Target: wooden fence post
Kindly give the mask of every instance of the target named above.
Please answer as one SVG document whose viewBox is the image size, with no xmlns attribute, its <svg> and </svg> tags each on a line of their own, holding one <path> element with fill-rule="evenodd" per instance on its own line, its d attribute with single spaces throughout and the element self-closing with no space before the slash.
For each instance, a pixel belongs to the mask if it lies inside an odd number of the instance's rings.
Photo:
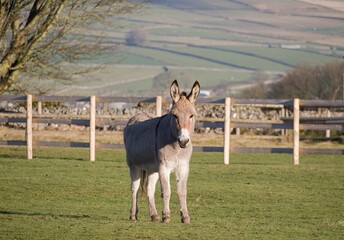
<svg viewBox="0 0 344 240">
<path fill-rule="evenodd" d="M 299 165 L 299 154 L 300 148 L 299 143 L 300 131 L 300 114 L 299 99 L 294 99 L 293 110 L 293 128 L 294 134 L 293 159 L 294 165 Z"/>
<path fill-rule="evenodd" d="M 27 159 L 31 160 L 33 157 L 33 145 L 32 126 L 32 95 L 27 95 L 27 116 L 26 129 L 26 133 L 27 151 Z"/>
<path fill-rule="evenodd" d="M 281 109 L 281 116 L 279 117 L 287 117 L 286 114 L 287 112 L 284 105 L 283 105 Z M 281 135 L 284 136 L 286 136 L 286 129 L 282 129 L 281 131 Z"/>
<path fill-rule="evenodd" d="M 89 140 L 89 155 L 90 161 L 95 161 L 95 145 L 96 147 L 95 140 L 95 136 L 96 118 L 96 98 L 95 96 L 91 96 L 90 99 L 90 118 L 89 135 L 90 133 Z"/>
<path fill-rule="evenodd" d="M 241 118 L 241 114 L 242 108 L 243 107 L 239 106 L 235 109 L 237 109 L 237 117 L 236 117 L 239 121 Z M 236 135 L 238 135 L 239 137 L 240 133 L 240 128 L 236 128 Z"/>
<path fill-rule="evenodd" d="M 38 101 L 37 104 L 37 111 L 38 115 L 42 115 L 42 101 Z M 37 130 L 40 131 L 41 129 L 40 125 L 41 127 L 41 124 L 40 123 L 36 123 L 35 125 Z"/>
<path fill-rule="evenodd" d="M 39 115 L 43 114 L 42 113 L 42 101 L 38 101 L 37 106 L 37 110 Z"/>
<path fill-rule="evenodd" d="M 162 98 L 161 96 L 157 96 L 156 99 L 156 116 L 159 117 L 162 115 Z"/>
<path fill-rule="evenodd" d="M 326 130 L 326 138 L 330 138 L 331 135 L 331 131 L 330 130 Z M 331 112 L 329 108 L 327 110 L 326 108 L 326 113 L 328 118 L 332 117 L 331 116 Z"/>
<path fill-rule="evenodd" d="M 230 135 L 231 131 L 230 124 L 230 112 L 231 100 L 229 97 L 225 99 L 225 110 L 224 135 L 224 164 L 229 164 L 230 160 Z"/>
</svg>

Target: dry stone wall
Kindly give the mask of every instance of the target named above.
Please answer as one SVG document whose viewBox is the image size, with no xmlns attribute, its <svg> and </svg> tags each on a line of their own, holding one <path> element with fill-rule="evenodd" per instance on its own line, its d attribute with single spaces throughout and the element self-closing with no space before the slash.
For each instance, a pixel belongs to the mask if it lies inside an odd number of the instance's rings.
<svg viewBox="0 0 344 240">
<path fill-rule="evenodd" d="M 141 103 L 137 104 L 117 103 L 110 103 L 108 104 L 97 104 L 96 112 L 98 117 L 106 116 L 107 119 L 120 119 L 125 120 L 138 113 L 144 111 L 155 114 L 155 104 Z M 40 114 L 45 117 L 66 118 L 88 118 L 90 106 L 89 103 L 76 103 L 78 104 L 54 105 L 47 105 L 43 106 Z M 248 106 L 235 107 L 237 106 L 231 108 L 231 117 L 234 119 L 254 120 L 258 121 L 263 120 L 278 120 L 282 115 L 281 108 L 264 108 Z M 224 105 L 206 104 L 197 104 L 196 109 L 198 113 L 198 118 L 205 119 L 220 120 L 224 118 L 225 114 Z M 12 117 L 16 114 L 26 115 L 26 109 L 23 105 L 5 101 L 0 103 L 0 114 L 3 115 L 10 114 Z M 64 124 L 39 124 L 39 129 L 55 129 L 65 131 L 78 129 L 83 130 L 87 128 L 80 126 L 75 126 Z M 328 109 L 308 109 L 301 112 L 301 116 L 306 117 L 328 117 Z M 119 131 L 123 130 L 123 125 L 116 124 L 116 121 L 112 121 L 112 124 L 97 126 L 97 130 L 110 131 L 118 130 Z M 344 117 L 344 108 L 331 110 L 331 117 Z M 25 128 L 25 123 L 0 123 L 1 125 L 10 127 Z M 163 104 L 163 114 L 168 112 L 170 105 L 168 104 Z M 39 114 L 38 107 L 39 106 L 35 105 L 33 111 L 35 115 Z M 285 114 L 288 116 L 292 116 L 292 109 L 287 109 Z M 201 132 L 208 132 L 209 130 L 199 129 L 197 130 Z M 222 132 L 218 128 L 216 132 Z"/>
</svg>

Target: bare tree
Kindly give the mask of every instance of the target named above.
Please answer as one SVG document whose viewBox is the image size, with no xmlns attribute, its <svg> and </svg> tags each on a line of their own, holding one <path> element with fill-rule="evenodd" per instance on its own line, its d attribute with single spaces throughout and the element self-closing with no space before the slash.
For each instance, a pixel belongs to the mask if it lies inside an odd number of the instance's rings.
<svg viewBox="0 0 344 240">
<path fill-rule="evenodd" d="M 307 65 L 299 66 L 287 72 L 287 74 L 283 77 L 281 81 L 271 85 L 271 88 L 267 94 L 271 98 L 293 98 L 297 97 L 303 99 L 317 99 L 340 100 L 342 96 L 342 65 L 340 61 L 335 61 L 312 67 Z"/>
<path fill-rule="evenodd" d="M 166 66 L 164 67 L 163 68 L 164 72 L 161 73 L 154 77 L 153 82 L 153 87 L 158 95 L 162 95 L 165 91 L 165 89 L 169 86 L 172 81 L 176 79 L 176 77 L 171 70 L 169 70 Z"/>
<path fill-rule="evenodd" d="M 127 46 L 128 45 L 142 45 L 148 40 L 147 33 L 144 29 L 140 28 L 142 29 L 135 29 L 128 32 L 127 31 L 125 38 Z"/>
<path fill-rule="evenodd" d="M 82 57 L 98 53 L 105 48 L 101 43 L 102 35 L 93 34 L 91 38 L 87 31 L 87 27 L 96 22 L 99 24 L 106 24 L 108 17 L 114 16 L 132 11 L 138 4 L 127 0 L 0 0 L 0 93 L 23 87 L 18 84 L 18 76 L 24 75 L 26 80 L 31 78 L 46 79 L 66 79 L 69 77 L 64 65 L 61 65 L 62 62 L 71 62 Z"/>
</svg>

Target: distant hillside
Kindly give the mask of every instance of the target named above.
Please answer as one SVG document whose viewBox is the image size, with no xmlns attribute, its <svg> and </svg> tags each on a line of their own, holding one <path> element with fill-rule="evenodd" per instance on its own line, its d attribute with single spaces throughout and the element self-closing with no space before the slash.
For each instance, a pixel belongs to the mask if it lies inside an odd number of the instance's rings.
<svg viewBox="0 0 344 240">
<path fill-rule="evenodd" d="M 133 13 L 116 17 L 111 21 L 121 27 L 101 29 L 97 26 L 91 26 L 74 32 L 74 36 L 89 34 L 91 42 L 93 36 L 106 36 L 102 44 L 108 47 L 106 54 L 92 59 L 86 59 L 76 64 L 75 68 L 82 70 L 97 69 L 97 71 L 88 72 L 75 78 L 68 88 L 62 85 L 57 89 L 56 94 L 89 95 L 136 95 L 151 96 L 168 93 L 167 88 L 173 78 L 179 79 L 183 87 L 189 87 L 194 80 L 199 80 L 203 88 L 209 90 L 212 96 L 226 96 L 231 95 L 246 86 L 250 86 L 263 77 L 266 82 L 273 82 L 293 67 L 304 64 L 312 66 L 332 61 L 344 55 L 344 32 L 343 1 L 273 0 L 268 1 L 244 0 L 219 0 L 215 1 L 197 0 L 152 0 Z M 126 45 L 128 32 L 139 28 L 145 35 L 145 40 L 139 44 Z"/>
<path fill-rule="evenodd" d="M 230 7 L 231 7 L 232 10 L 232 6 L 228 5 L 228 3 L 224 3 L 225 1 L 217 1 L 197 0 L 177 0 L 173 1 L 159 0 L 153 0 L 149 2 L 152 4 L 159 5 L 167 7 L 185 10 L 223 10 Z M 228 2 L 237 2 L 235 1 L 226 1 Z"/>
</svg>

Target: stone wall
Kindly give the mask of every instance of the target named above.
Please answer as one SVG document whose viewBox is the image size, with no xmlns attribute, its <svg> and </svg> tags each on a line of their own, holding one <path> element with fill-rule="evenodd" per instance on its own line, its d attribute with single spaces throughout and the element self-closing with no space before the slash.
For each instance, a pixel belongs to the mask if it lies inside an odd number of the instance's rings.
<svg viewBox="0 0 344 240">
<path fill-rule="evenodd" d="M 141 103 L 137 105 L 124 103 L 110 103 L 108 104 L 97 104 L 96 113 L 97 111 L 97 116 L 105 116 L 109 118 L 126 120 L 137 113 L 144 111 L 152 113 L 155 113 L 155 104 L 145 104 Z M 278 120 L 282 116 L 282 112 L 281 108 L 264 108 L 248 106 L 243 106 L 239 107 L 232 107 L 231 112 L 231 117 L 235 119 L 254 120 Z M 89 114 L 89 103 L 76 103 L 78 104 L 58 105 L 43 105 L 40 113 L 46 117 L 50 116 L 57 118 L 61 116 L 61 118 L 86 118 Z M 204 119 L 211 119 L 214 121 L 223 119 L 225 114 L 224 105 L 206 104 L 196 104 L 196 109 L 198 113 L 197 117 Z M 11 102 L 0 102 L 0 115 L 9 115 L 14 118 L 16 114 L 25 115 L 26 109 L 24 105 L 18 104 L 16 105 Z M 308 109 L 302 111 L 301 116 L 304 117 L 328 117 L 328 109 Z M 64 124 L 40 124 L 40 129 L 54 129 L 66 131 L 72 128 L 81 130 L 86 128 L 84 127 L 77 127 Z M 115 120 L 114 123 L 106 126 L 98 126 L 98 130 L 103 130 L 110 131 L 123 129 L 123 125 L 116 125 Z M 344 117 L 344 107 L 337 109 L 331 109 L 331 117 Z M 0 123 L 2 125 L 12 127 L 25 128 L 25 123 Z M 167 112 L 170 106 L 166 102 L 163 106 L 163 114 Z M 39 114 L 38 106 L 36 103 L 33 110 L 34 114 Z M 292 109 L 286 109 L 286 116 L 292 116 Z"/>
</svg>

